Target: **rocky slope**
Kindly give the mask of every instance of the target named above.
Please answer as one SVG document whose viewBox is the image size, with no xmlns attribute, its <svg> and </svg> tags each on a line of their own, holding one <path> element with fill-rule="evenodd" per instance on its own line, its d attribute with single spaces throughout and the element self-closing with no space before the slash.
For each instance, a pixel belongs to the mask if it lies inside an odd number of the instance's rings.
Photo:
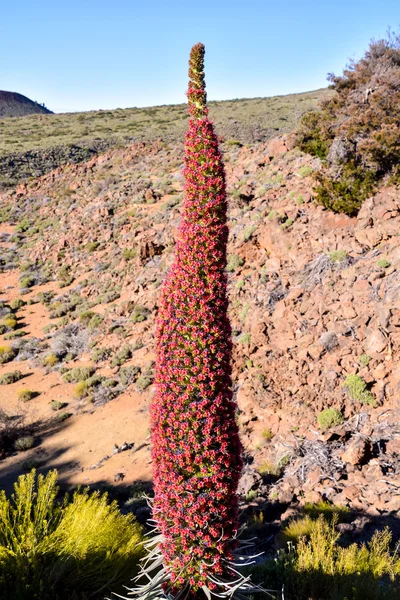
<svg viewBox="0 0 400 600">
<path fill-rule="evenodd" d="M 41 105 L 18 93 L 14 92 L 2 91 L 0 89 L 0 117 L 19 117 L 34 114 L 48 114 L 52 112 L 42 105 Z"/>
<path fill-rule="evenodd" d="M 319 161 L 292 149 L 287 138 L 265 143 L 224 145 L 230 200 L 230 243 L 228 265 L 235 353 L 234 376 L 242 438 L 248 461 L 241 485 L 244 502 L 267 512 L 278 506 L 281 519 L 308 502 L 328 501 L 348 506 L 366 519 L 395 517 L 400 508 L 400 439 L 399 416 L 400 380 L 400 251 L 398 240 L 400 221 L 400 191 L 389 187 L 365 202 L 357 218 L 333 214 L 314 204 L 310 174 L 320 167 Z M 19 369 L 25 375 L 21 381 L 0 386 L 0 409 L 21 423 L 21 431 L 34 437 L 33 448 L 16 454 L 11 443 L 4 445 L 0 476 L 7 483 L 21 468 L 58 466 L 64 483 L 117 483 L 127 487 L 151 480 L 147 417 L 152 387 L 154 319 L 160 288 L 172 259 L 183 194 L 182 150 L 172 143 L 137 143 L 126 149 L 113 149 L 84 163 L 60 168 L 0 196 L 1 220 L 0 299 L 15 307 L 16 328 L 5 327 L 0 344 L 11 346 L 10 361 L 0 365 L 0 376 Z M 17 392 L 25 386 L 40 393 L 28 402 L 17 401 Z M 69 371 L 77 367 L 91 367 L 91 371 L 83 376 Z M 11 424 L 3 415 L 3 431 Z M 27 304 L 11 303 L 21 297 Z"/>
</svg>

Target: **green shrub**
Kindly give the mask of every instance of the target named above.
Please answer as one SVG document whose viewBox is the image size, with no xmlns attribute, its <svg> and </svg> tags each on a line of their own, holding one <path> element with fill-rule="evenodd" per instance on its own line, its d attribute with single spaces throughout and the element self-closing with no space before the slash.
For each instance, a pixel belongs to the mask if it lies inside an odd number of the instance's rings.
<svg viewBox="0 0 400 600">
<path fill-rule="evenodd" d="M 21 451 L 25 451 L 32 448 L 34 444 L 34 438 L 31 436 L 26 436 L 18 438 L 15 442 L 15 446 L 16 450 Z M 1 554 L 0 556 L 0 565 L 1 563 Z M 1 495 L 0 497 L 0 503 L 1 501 Z M 1 522 L 0 525 L 1 527 Z"/>
<path fill-rule="evenodd" d="M 17 326 L 17 320 L 14 315 L 7 315 L 7 316 L 3 318 L 3 323 L 7 331 L 14 330 Z"/>
<path fill-rule="evenodd" d="M 78 399 L 80 399 L 84 398 L 88 396 L 90 391 L 90 388 L 87 382 L 82 380 L 78 382 L 74 389 L 73 396 Z"/>
<path fill-rule="evenodd" d="M 298 170 L 297 174 L 302 178 L 308 177 L 312 175 L 314 171 L 310 166 L 306 165 L 304 165 Z"/>
<path fill-rule="evenodd" d="M 242 333 L 238 339 L 238 343 L 243 344 L 249 344 L 251 341 L 251 334 L 249 333 Z"/>
<path fill-rule="evenodd" d="M 63 378 L 64 382 L 69 383 L 75 383 L 86 380 L 94 374 L 96 369 L 93 367 L 76 367 L 71 369 L 70 369 L 63 373 Z"/>
<path fill-rule="evenodd" d="M 368 545 L 351 545 L 344 548 L 339 542 L 340 534 L 336 531 L 337 515 L 329 522 L 321 515 L 317 521 L 306 520 L 302 525 L 307 537 L 300 537 L 296 545 L 290 544 L 287 550 L 280 550 L 275 558 L 270 558 L 252 568 L 252 580 L 267 589 L 281 590 L 284 584 L 286 598 L 290 600 L 373 600 L 396 600 L 400 593 L 400 558 L 397 552 L 391 550 L 391 535 L 389 530 L 376 531 Z M 279 591 L 274 598 L 282 598 Z"/>
<path fill-rule="evenodd" d="M 15 298 L 11 303 L 11 307 L 13 310 L 17 310 L 25 306 L 26 302 L 21 298 Z"/>
<path fill-rule="evenodd" d="M 237 255 L 231 254 L 227 256 L 227 267 L 226 267 L 228 272 L 232 272 L 237 271 L 240 267 L 244 265 L 244 259 Z"/>
<path fill-rule="evenodd" d="M 123 251 L 123 258 L 127 261 L 131 260 L 137 256 L 137 249 L 135 249 L 125 248 Z"/>
<path fill-rule="evenodd" d="M 5 346 L 0 346 L 0 364 L 4 364 L 11 361 L 15 358 L 16 354 L 16 351 L 12 348 L 10 346 L 4 345 Z"/>
<path fill-rule="evenodd" d="M 131 314 L 130 319 L 133 323 L 136 323 L 145 321 L 150 313 L 149 309 L 146 308 L 142 306 L 136 305 L 133 310 Z"/>
<path fill-rule="evenodd" d="M 345 250 L 341 249 L 342 250 L 336 250 L 329 252 L 329 257 L 331 261 L 331 262 L 335 263 L 344 261 L 347 257 L 347 253 Z"/>
<path fill-rule="evenodd" d="M 58 411 L 65 407 L 66 405 L 66 403 L 61 402 L 57 400 L 53 399 L 50 403 L 50 406 L 53 411 Z"/>
<path fill-rule="evenodd" d="M 358 361 L 361 366 L 364 367 L 368 366 L 371 360 L 371 357 L 366 354 L 363 354 L 358 357 Z"/>
<path fill-rule="evenodd" d="M 136 381 L 136 387 L 137 391 L 142 392 L 149 387 L 152 383 L 153 379 L 149 376 L 145 375 L 141 375 Z"/>
<path fill-rule="evenodd" d="M 335 426 L 339 425 L 344 422 L 343 414 L 338 410 L 333 408 L 329 408 L 324 410 L 318 415 L 317 420 L 319 425 L 322 429 L 326 429 Z"/>
<path fill-rule="evenodd" d="M 90 242 L 85 245 L 85 249 L 86 251 L 91 253 L 95 251 L 99 248 L 100 244 L 101 243 L 96 241 L 94 242 Z"/>
<path fill-rule="evenodd" d="M 111 366 L 113 367 L 120 366 L 132 357 L 132 351 L 130 347 L 131 346 L 126 345 L 121 348 L 114 356 L 111 362 Z"/>
<path fill-rule="evenodd" d="M 31 276 L 27 275 L 29 276 L 25 276 L 20 279 L 20 287 L 23 288 L 28 288 L 32 287 L 35 283 L 35 277 Z"/>
<path fill-rule="evenodd" d="M 59 358 L 53 353 L 49 353 L 51 354 L 46 355 L 43 360 L 43 366 L 48 367 L 52 367 L 56 365 L 59 361 Z"/>
<path fill-rule="evenodd" d="M 368 404 L 372 406 L 376 406 L 376 400 L 372 393 L 367 389 L 367 385 L 363 378 L 357 375 L 353 374 L 349 374 L 346 379 L 343 385 L 347 390 L 348 394 L 351 399 L 364 404 Z"/>
<path fill-rule="evenodd" d="M 23 388 L 17 392 L 18 401 L 19 400 L 23 402 L 27 402 L 34 398 L 37 394 L 37 393 L 31 390 Z"/>
<path fill-rule="evenodd" d="M 23 374 L 19 371 L 15 371 L 6 373 L 0 377 L 0 385 L 6 385 L 14 383 L 18 381 L 23 378 Z"/>
<path fill-rule="evenodd" d="M 358 62 L 353 62 L 344 71 L 342 76 L 329 75 L 329 79 L 335 94 L 326 99 L 319 109 L 305 115 L 299 128 L 297 143 L 299 148 L 323 159 L 323 167 L 315 176 L 317 184 L 315 194 L 317 202 L 334 211 L 355 215 L 365 199 L 374 193 L 378 185 L 386 179 L 399 180 L 400 148 L 399 142 L 400 100 L 400 90 L 397 84 L 400 74 L 400 36 L 389 34 L 387 39 L 372 41 L 366 53 Z"/>
<path fill-rule="evenodd" d="M 392 265 L 391 264 L 387 259 L 383 258 L 377 261 L 377 266 L 384 269 L 388 268 Z"/>
<path fill-rule="evenodd" d="M 104 319 L 105 318 L 101 315 L 96 313 L 94 313 L 88 324 L 88 330 L 92 332 L 100 326 Z"/>
<path fill-rule="evenodd" d="M 30 473 L 19 477 L 14 487 L 14 493 L 9 499 L 4 491 L 0 491 L 0 596 L 7 599 L 24 600 L 65 600 L 89 598 L 102 599 L 122 583 L 127 583 L 137 571 L 137 565 L 142 553 L 142 533 L 133 516 L 120 514 L 116 501 L 109 503 L 107 495 L 80 489 L 61 503 L 56 502 L 59 493 L 56 471 L 50 471 L 45 478 L 42 474 L 37 477 L 34 470 Z"/>
<path fill-rule="evenodd" d="M 126 367 L 122 367 L 119 372 L 119 378 L 122 385 L 125 386 L 129 385 L 136 380 L 140 372 L 140 371 L 139 367 L 135 366 L 130 366 Z"/>
</svg>

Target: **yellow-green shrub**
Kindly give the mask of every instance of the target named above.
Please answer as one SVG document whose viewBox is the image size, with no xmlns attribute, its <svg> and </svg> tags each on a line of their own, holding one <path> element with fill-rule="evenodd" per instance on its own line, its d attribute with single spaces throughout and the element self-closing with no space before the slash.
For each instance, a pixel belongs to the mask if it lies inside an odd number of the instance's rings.
<svg viewBox="0 0 400 600">
<path fill-rule="evenodd" d="M 142 532 L 132 515 L 121 515 L 115 502 L 109 502 L 106 494 L 102 495 L 98 492 L 90 494 L 88 490 L 79 490 L 61 504 L 56 501 L 59 491 L 57 484 L 57 471 L 50 471 L 45 478 L 32 470 L 29 474 L 20 476 L 14 487 L 14 494 L 8 499 L 4 491 L 0 491 L 0 597 L 21 600 L 46 600 L 78 598 L 86 594 L 92 598 L 104 598 L 105 592 L 123 582 L 127 582 L 137 571 L 137 564 L 142 552 Z"/>
<path fill-rule="evenodd" d="M 252 578 L 254 582 L 260 583 L 266 588 L 281 590 L 284 584 L 286 599 L 291 600 L 395 600 L 400 597 L 400 555 L 391 549 L 391 534 L 389 530 L 376 531 L 368 544 L 359 546 L 355 544 L 343 548 L 339 543 L 340 534 L 336 530 L 337 516 L 333 517 L 329 523 L 322 515 L 312 525 L 307 532 L 308 536 L 300 538 L 297 544 L 289 543 L 288 549 L 279 551 L 275 559 L 270 558 L 252 569 Z M 280 591 L 273 597 L 277 599 L 282 597 Z"/>
</svg>

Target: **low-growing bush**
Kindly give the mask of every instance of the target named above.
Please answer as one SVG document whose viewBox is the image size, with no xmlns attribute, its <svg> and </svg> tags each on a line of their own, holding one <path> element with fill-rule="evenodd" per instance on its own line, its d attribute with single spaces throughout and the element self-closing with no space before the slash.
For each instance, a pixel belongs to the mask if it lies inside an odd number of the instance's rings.
<svg viewBox="0 0 400 600">
<path fill-rule="evenodd" d="M 136 305 L 133 309 L 130 316 L 130 320 L 134 323 L 142 322 L 146 320 L 147 320 L 149 313 L 150 315 L 150 310 L 142 306 Z"/>
<path fill-rule="evenodd" d="M 318 415 L 317 419 L 319 426 L 323 429 L 325 429 L 342 424 L 344 422 L 344 418 L 342 414 L 339 410 L 333 408 L 329 408 L 324 410 Z"/>
<path fill-rule="evenodd" d="M 114 356 L 111 362 L 111 366 L 113 367 L 120 366 L 132 357 L 132 351 L 130 347 L 131 346 L 126 345 L 121 348 Z"/>
<path fill-rule="evenodd" d="M 145 375 L 141 375 L 136 381 L 136 390 L 140 392 L 142 392 L 146 389 L 151 385 L 153 380 L 151 376 Z"/>
<path fill-rule="evenodd" d="M 94 374 L 96 369 L 90 366 L 88 367 L 77 367 L 70 369 L 63 373 L 63 381 L 67 383 L 75 383 L 86 380 Z"/>
<path fill-rule="evenodd" d="M 18 381 L 23 378 L 23 374 L 19 371 L 18 370 L 16 371 L 10 372 L 3 374 L 0 378 L 0 385 L 6 385 L 14 383 Z"/>
<path fill-rule="evenodd" d="M 127 261 L 131 260 L 137 256 L 137 249 L 135 249 L 125 248 L 123 251 L 123 258 Z"/>
<path fill-rule="evenodd" d="M 237 271 L 240 267 L 244 265 L 244 259 L 237 255 L 231 254 L 227 256 L 227 266 L 226 268 L 228 272 L 232 272 Z"/>
<path fill-rule="evenodd" d="M 29 474 L 20 476 L 14 487 L 14 493 L 9 499 L 4 491 L 0 491 L 0 596 L 5 599 L 28 600 L 35 598 L 42 600 L 75 600 L 87 598 L 102 599 L 122 583 L 127 583 L 138 570 L 137 565 L 142 553 L 142 532 L 132 515 L 121 515 L 116 502 L 109 502 L 107 495 L 80 489 L 60 503 L 56 500 L 59 494 L 56 471 L 50 471 L 45 478 L 42 474 L 37 477 L 34 470 Z"/>
<path fill-rule="evenodd" d="M 17 310 L 21 308 L 26 304 L 25 301 L 21 298 L 15 298 L 11 303 L 11 307 L 13 310 Z"/>
<path fill-rule="evenodd" d="M 34 440 L 33 436 L 26 436 L 18 438 L 15 442 L 15 446 L 16 450 L 21 451 L 25 451 L 32 448 L 34 444 Z M 0 565 L 1 563 L 1 555 L 0 557 Z M 1 495 L 0 498 L 1 500 Z"/>
<path fill-rule="evenodd" d="M 96 241 L 94 242 L 90 242 L 85 245 L 85 249 L 86 251 L 91 253 L 95 251 L 99 248 L 100 244 L 101 243 Z"/>
<path fill-rule="evenodd" d="M 387 259 L 383 258 L 377 261 L 377 266 L 384 269 L 388 268 L 392 265 L 391 264 Z"/>
<path fill-rule="evenodd" d="M 329 255 L 331 262 L 335 263 L 344 261 L 347 257 L 347 252 L 343 249 L 339 250 L 335 250 L 330 252 Z"/>
<path fill-rule="evenodd" d="M 119 372 L 119 377 L 120 381 L 123 386 L 127 386 L 129 385 L 137 379 L 140 372 L 140 368 L 136 366 L 130 366 L 126 367 L 122 367 Z"/>
<path fill-rule="evenodd" d="M 27 275 L 27 276 L 22 277 L 20 280 L 20 287 L 23 289 L 28 288 L 32 288 L 30 287 L 34 286 L 36 280 L 34 276 Z"/>
<path fill-rule="evenodd" d="M 43 359 L 43 366 L 48 367 L 52 367 L 56 365 L 59 361 L 59 358 L 53 353 L 48 353 Z"/>
<path fill-rule="evenodd" d="M 321 515 L 317 521 L 307 520 L 304 524 L 305 536 L 299 538 L 296 544 L 290 543 L 287 550 L 279 550 L 276 557 L 267 559 L 251 569 L 253 581 L 268 589 L 278 590 L 276 594 L 271 596 L 276 600 L 283 598 L 281 591 L 284 584 L 285 598 L 292 600 L 395 600 L 400 597 L 400 558 L 396 550 L 391 549 L 391 537 L 390 530 L 376 531 L 368 544 L 359 546 L 355 544 L 345 547 L 339 543 L 340 534 L 336 530 L 337 516 L 329 522 Z"/>
<path fill-rule="evenodd" d="M 23 389 L 18 390 L 17 394 L 18 400 L 19 400 L 23 402 L 27 402 L 34 398 L 37 394 L 38 393 L 31 390 L 23 388 Z"/>
<path fill-rule="evenodd" d="M 5 346 L 0 346 L 0 364 L 4 364 L 13 360 L 17 354 L 15 350 L 10 346 L 4 345 Z"/>
<path fill-rule="evenodd" d="M 371 392 L 367 389 L 367 385 L 363 378 L 358 375 L 353 374 L 349 374 L 346 379 L 343 385 L 347 391 L 349 396 L 351 399 L 361 403 L 370 405 L 374 407 L 377 403 L 375 398 Z"/>
</svg>

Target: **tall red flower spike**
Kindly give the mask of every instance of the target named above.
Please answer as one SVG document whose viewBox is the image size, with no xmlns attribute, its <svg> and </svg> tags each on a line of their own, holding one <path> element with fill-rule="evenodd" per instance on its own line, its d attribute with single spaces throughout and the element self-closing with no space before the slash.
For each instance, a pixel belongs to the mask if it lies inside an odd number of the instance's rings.
<svg viewBox="0 0 400 600">
<path fill-rule="evenodd" d="M 208 117 L 204 76 L 204 46 L 199 43 L 192 47 L 189 64 L 189 124 L 185 144 L 185 199 L 183 216 L 177 240 L 175 260 L 163 287 L 156 334 L 156 392 L 151 409 L 155 498 L 153 506 L 154 525 L 160 534 L 148 544 L 152 549 L 143 570 L 151 581 L 138 590 L 144 597 L 155 598 L 162 596 L 173 598 L 218 595 L 240 597 L 251 586 L 233 567 L 238 525 L 238 500 L 236 492 L 242 466 L 241 446 L 235 416 L 236 406 L 232 398 L 231 363 L 231 328 L 227 313 L 228 308 L 226 262 L 228 231 L 226 215 L 227 205 L 224 168 L 213 126 Z M 157 572 L 153 579 L 149 573 L 153 568 Z"/>
</svg>

